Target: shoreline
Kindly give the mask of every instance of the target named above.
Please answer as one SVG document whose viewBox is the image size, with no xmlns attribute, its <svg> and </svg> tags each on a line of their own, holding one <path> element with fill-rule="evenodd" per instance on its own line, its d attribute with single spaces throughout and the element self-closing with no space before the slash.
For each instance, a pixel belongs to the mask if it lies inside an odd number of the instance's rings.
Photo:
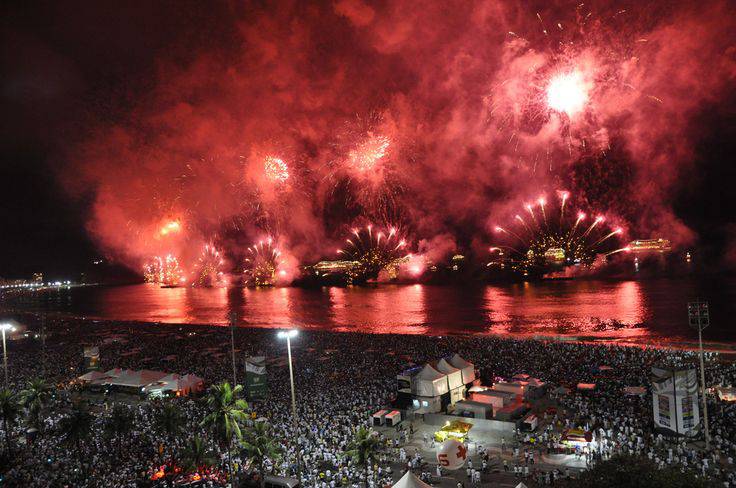
<svg viewBox="0 0 736 488">
<path fill-rule="evenodd" d="M 653 337 L 654 341 L 648 342 L 631 339 L 579 334 L 562 335 L 546 334 L 516 334 L 508 332 L 501 333 L 487 332 L 483 333 L 473 332 L 464 333 L 458 332 L 443 334 L 429 332 L 412 334 L 403 333 L 337 329 L 317 326 L 313 327 L 295 326 L 295 328 L 308 332 L 320 332 L 336 334 L 384 335 L 405 336 L 420 336 L 436 338 L 450 337 L 457 338 L 491 338 L 505 340 L 571 343 L 601 346 L 633 347 L 643 349 L 652 349 L 678 351 L 699 351 L 698 341 L 679 340 L 665 343 L 654 342 L 659 338 Z M 200 328 L 220 328 L 229 326 L 227 322 L 175 322 L 117 319 L 94 316 L 83 316 L 57 311 L 45 312 L 46 316 L 54 319 L 75 320 L 81 323 L 97 323 L 104 327 L 119 326 L 190 327 L 194 329 Z M 704 352 L 718 353 L 726 358 L 736 360 L 736 344 L 711 341 L 702 343 Z M 281 327 L 267 325 L 237 324 L 238 329 L 263 331 L 268 329 L 280 331 Z M 40 321 L 41 312 L 23 311 L 13 311 L 14 315 L 33 317 L 33 321 Z"/>
</svg>

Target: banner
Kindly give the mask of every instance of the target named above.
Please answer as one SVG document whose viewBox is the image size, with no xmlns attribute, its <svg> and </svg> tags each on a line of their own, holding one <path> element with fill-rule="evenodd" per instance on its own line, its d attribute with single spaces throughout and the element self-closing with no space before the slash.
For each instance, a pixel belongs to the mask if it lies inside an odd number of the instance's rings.
<svg viewBox="0 0 736 488">
<path fill-rule="evenodd" d="M 84 346 L 84 367 L 87 371 L 98 370 L 100 367 L 100 358 L 99 347 L 95 346 Z"/>
<path fill-rule="evenodd" d="M 252 356 L 246 358 L 245 362 L 246 382 L 246 391 L 249 400 L 264 400 L 268 394 L 268 385 L 265 358 L 264 356 Z"/>
<path fill-rule="evenodd" d="M 654 367 L 652 371 L 653 414 L 655 427 L 665 431 L 669 434 L 692 436 L 699 434 L 700 421 L 698 399 L 698 386 L 696 369 L 670 369 Z"/>
</svg>

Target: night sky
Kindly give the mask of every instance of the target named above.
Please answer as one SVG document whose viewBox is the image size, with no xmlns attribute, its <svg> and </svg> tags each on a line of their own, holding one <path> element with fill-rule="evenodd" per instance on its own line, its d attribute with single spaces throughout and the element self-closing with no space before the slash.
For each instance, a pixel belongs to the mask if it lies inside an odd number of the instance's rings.
<svg viewBox="0 0 736 488">
<path fill-rule="evenodd" d="M 205 54 L 224 60 L 243 45 L 239 22 L 248 23 L 251 15 L 263 16 L 267 3 L 179 1 L 65 2 L 4 1 L 0 7 L 2 63 L 1 91 L 2 113 L 0 176 L 0 277 L 25 277 L 38 270 L 50 277 L 76 277 L 95 257 L 112 254 L 100 248 L 87 229 L 96 192 L 94 185 L 72 192 L 64 184 L 77 170 L 78 145 L 89 142 L 92 131 L 102 123 L 114 124 L 119 120 L 130 120 L 131 113 L 161 80 L 161 66 L 186 67 Z M 736 178 L 736 95 L 733 66 L 722 75 L 730 79 L 731 91 L 704 101 L 687 114 L 695 163 L 685 168 L 675 184 L 666 187 L 674 214 L 697 235 L 695 245 L 714 267 L 732 261 L 724 256 L 731 252 L 736 259 L 736 199 L 734 189 Z M 396 83 L 415 83 L 408 74 Z M 391 88 L 396 91 L 409 92 L 405 87 Z M 730 62 L 734 65 L 734 51 L 731 47 Z M 670 122 L 663 118 L 660 122 L 664 127 Z M 328 54 L 332 47 L 320 47 Z"/>
</svg>

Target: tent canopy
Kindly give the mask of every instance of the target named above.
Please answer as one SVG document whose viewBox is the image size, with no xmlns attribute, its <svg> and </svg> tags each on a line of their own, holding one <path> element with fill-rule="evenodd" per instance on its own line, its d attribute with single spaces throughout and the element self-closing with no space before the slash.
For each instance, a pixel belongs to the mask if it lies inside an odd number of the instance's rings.
<svg viewBox="0 0 736 488">
<path fill-rule="evenodd" d="M 393 486 L 392 488 L 432 488 L 430 485 L 422 481 L 415 475 L 411 471 L 407 471 Z"/>
<path fill-rule="evenodd" d="M 451 365 L 443 358 L 437 364 L 437 369 L 438 371 L 447 375 L 449 387 L 451 389 L 455 389 L 463 386 L 464 384 L 461 370 L 456 368 Z"/>
<path fill-rule="evenodd" d="M 435 369 L 431 365 L 427 364 L 412 378 L 412 392 L 420 396 L 433 397 L 443 395 L 449 391 L 447 377 Z"/>
<path fill-rule="evenodd" d="M 475 379 L 475 369 L 473 364 L 467 361 L 461 357 L 457 354 L 455 354 L 448 360 L 449 364 L 458 369 L 461 370 L 462 374 L 463 383 L 468 384 L 472 383 Z"/>
</svg>

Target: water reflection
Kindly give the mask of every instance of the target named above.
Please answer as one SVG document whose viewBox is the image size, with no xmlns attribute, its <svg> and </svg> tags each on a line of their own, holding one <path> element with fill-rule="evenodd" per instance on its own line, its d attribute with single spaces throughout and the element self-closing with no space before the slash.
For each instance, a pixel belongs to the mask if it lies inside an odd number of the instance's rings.
<svg viewBox="0 0 736 488">
<path fill-rule="evenodd" d="M 424 299 L 425 287 L 421 285 L 412 285 L 408 286 L 391 286 L 376 288 L 330 288 L 329 292 L 335 331 L 356 331 L 374 333 L 420 334 L 428 333 L 427 322 L 425 314 L 426 304 Z"/>
<path fill-rule="evenodd" d="M 284 288 L 247 289 L 222 289 L 162 288 L 150 285 L 78 288 L 65 291 L 14 298 L 6 295 L 0 298 L 0 309 L 20 311 L 54 311 L 72 315 L 119 320 L 176 323 L 198 323 L 227 324 L 229 312 L 238 312 L 240 324 L 255 327 L 293 327 L 378 333 L 423 334 L 505 334 L 518 336 L 551 335 L 600 338 L 660 343 L 694 338 L 693 332 L 687 325 L 685 304 L 697 296 L 706 297 L 711 301 L 711 326 L 707 330 L 706 340 L 735 341 L 729 320 L 736 312 L 736 289 L 731 282 L 722 283 L 664 280 L 615 282 L 593 281 L 565 281 L 462 288 L 418 285 L 312 289 Z"/>
</svg>

